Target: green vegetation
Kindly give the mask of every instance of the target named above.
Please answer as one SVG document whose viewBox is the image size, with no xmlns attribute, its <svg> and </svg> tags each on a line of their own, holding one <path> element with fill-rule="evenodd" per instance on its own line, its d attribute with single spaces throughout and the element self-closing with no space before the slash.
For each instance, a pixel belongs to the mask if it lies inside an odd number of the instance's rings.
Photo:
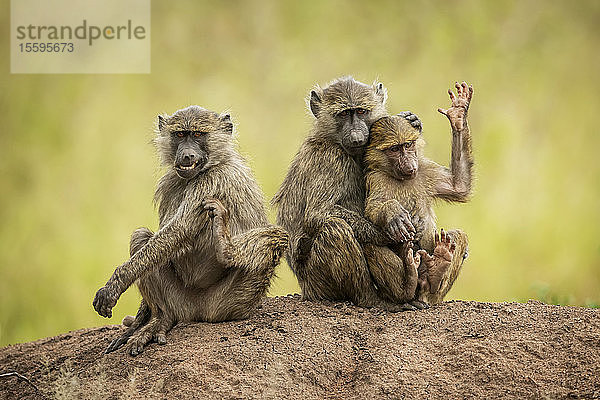
<svg viewBox="0 0 600 400">
<path fill-rule="evenodd" d="M 597 157 L 600 146 L 600 51 L 600 1 L 531 1 L 373 2 L 343 1 L 257 2 L 189 2 L 176 6 L 166 2 L 152 2 L 152 73 L 148 75 L 12 75 L 8 73 L 9 38 L 5 31 L 0 40 L 5 60 L 0 86 L 1 133 L 0 144 L 0 345 L 33 339 L 83 327 L 119 322 L 124 315 L 135 312 L 139 296 L 133 288 L 122 297 L 110 321 L 97 316 L 90 305 L 94 294 L 116 266 L 127 258 L 129 234 L 138 226 L 158 226 L 151 198 L 160 172 L 150 143 L 155 116 L 194 103 L 219 111 L 230 110 L 237 123 L 240 147 L 248 156 L 268 199 L 273 196 L 311 123 L 304 99 L 311 86 L 348 73 L 368 83 L 378 77 L 389 89 L 389 111 L 411 110 L 422 118 L 430 157 L 443 163 L 449 159 L 450 132 L 447 120 L 435 110 L 448 104 L 447 90 L 457 78 L 472 83 L 476 89 L 470 115 L 476 161 L 476 193 L 471 204 L 438 207 L 439 226 L 460 227 L 471 235 L 470 257 L 449 297 L 487 301 L 509 301 L 533 298 L 564 304 L 591 305 L 600 303 L 600 163 Z M 277 295 L 298 291 L 298 287 L 287 267 L 283 265 L 270 293 Z M 9 12 L 1 15 L 2 26 L 9 26 Z"/>
</svg>

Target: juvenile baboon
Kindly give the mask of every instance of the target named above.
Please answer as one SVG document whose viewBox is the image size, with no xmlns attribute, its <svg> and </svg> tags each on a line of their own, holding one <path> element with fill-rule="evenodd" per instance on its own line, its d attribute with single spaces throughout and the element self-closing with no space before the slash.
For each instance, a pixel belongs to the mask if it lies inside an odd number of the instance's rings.
<svg viewBox="0 0 600 400">
<path fill-rule="evenodd" d="M 287 234 L 281 228 L 267 224 L 263 195 L 248 166 L 234 148 L 233 125 L 228 114 L 220 115 L 197 106 L 190 106 L 169 116 L 159 116 L 157 136 L 154 141 L 163 165 L 170 167 L 158 184 L 155 199 L 159 206 L 159 230 L 155 234 L 146 228 L 137 229 L 131 237 L 130 252 L 131 258 L 116 269 L 106 284 L 96 294 L 92 305 L 101 316 L 110 317 L 118 298 L 135 281 L 143 297 L 136 318 L 126 318 L 123 322 L 130 327 L 109 345 L 106 352 L 114 351 L 127 342 L 129 354 L 137 356 L 152 339 L 161 344 L 166 343 L 166 334 L 177 322 L 192 321 L 206 321 L 211 322 L 247 318 L 264 296 L 279 260 L 288 245 Z"/>
<path fill-rule="evenodd" d="M 456 97 L 449 89 L 452 105 L 448 110 L 438 109 L 449 118 L 452 130 L 452 151 L 450 168 L 443 167 L 423 156 L 424 141 L 421 132 L 413 127 L 402 118 L 397 116 L 383 117 L 371 126 L 371 141 L 367 147 L 365 156 L 367 197 L 364 215 L 397 242 L 413 241 L 420 257 L 418 299 L 431 304 L 440 303 L 458 276 L 467 250 L 467 235 L 459 230 L 437 233 L 436 220 L 432 205 L 437 198 L 452 202 L 467 202 L 471 192 L 473 159 L 471 148 L 471 137 L 467 122 L 467 112 L 474 90 L 464 82 L 456 85 L 457 93 Z M 389 248 L 369 245 L 364 253 L 377 252 L 381 253 L 377 259 L 382 263 L 369 263 L 373 277 L 387 299 L 401 301 L 406 300 L 407 290 L 413 290 L 417 285 L 414 273 L 394 264 L 391 260 L 398 261 Z M 395 217 L 408 211 L 414 231 L 410 231 Z M 404 260 L 409 265 L 414 260 Z"/>
<path fill-rule="evenodd" d="M 311 133 L 302 145 L 291 164 L 287 175 L 272 202 L 279 206 L 277 222 L 290 233 L 290 248 L 286 257 L 291 268 L 297 277 L 305 300 L 349 300 L 360 306 L 376 306 L 392 311 L 414 308 L 410 305 L 393 303 L 380 298 L 367 266 L 363 252 L 363 244 L 369 242 L 385 244 L 390 240 L 364 218 L 365 188 L 363 166 L 364 149 L 369 139 L 369 128 L 373 122 L 387 115 L 385 104 L 387 95 L 386 90 L 380 82 L 371 86 L 358 82 L 349 76 L 335 80 L 325 88 L 318 87 L 310 93 L 309 102 L 310 110 L 316 119 Z M 408 112 L 406 116 L 415 126 L 420 126 L 420 121 Z M 404 218 L 410 218 L 406 212 Z"/>
</svg>

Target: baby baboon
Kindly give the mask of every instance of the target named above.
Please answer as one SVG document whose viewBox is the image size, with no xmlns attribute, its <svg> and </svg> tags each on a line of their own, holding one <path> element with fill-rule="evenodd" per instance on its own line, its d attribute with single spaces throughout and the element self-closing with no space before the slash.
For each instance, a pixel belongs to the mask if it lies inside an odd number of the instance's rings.
<svg viewBox="0 0 600 400">
<path fill-rule="evenodd" d="M 287 256 L 288 263 L 298 279 L 304 298 L 311 300 L 349 300 L 360 306 L 377 306 L 394 312 L 413 307 L 380 299 L 367 267 L 362 246 L 364 242 L 376 242 L 382 245 L 390 241 L 363 217 L 365 196 L 363 161 L 364 150 L 369 138 L 369 128 L 373 122 L 387 115 L 385 104 L 387 93 L 381 82 L 371 86 L 358 82 L 349 76 L 333 81 L 329 86 L 311 91 L 309 101 L 310 109 L 316 120 L 311 134 L 304 142 L 291 164 L 287 175 L 272 202 L 279 206 L 277 222 L 290 233 L 290 249 Z M 420 126 L 420 121 L 409 112 L 406 116 L 415 126 Z"/>
<path fill-rule="evenodd" d="M 130 259 L 116 269 L 104 287 L 97 291 L 93 304 L 99 315 L 110 317 L 118 298 L 132 283 L 136 282 L 143 298 L 136 317 L 123 320 L 129 328 L 109 345 L 106 352 L 114 351 L 127 342 L 129 354 L 137 356 L 152 339 L 161 344 L 166 343 L 166 334 L 177 322 L 192 321 L 219 321 L 247 318 L 265 295 L 280 257 L 288 245 L 287 233 L 277 227 L 268 224 L 263 202 L 263 195 L 244 160 L 235 150 L 232 136 L 233 126 L 229 115 L 220 115 L 197 106 L 191 106 L 176 112 L 171 116 L 159 116 L 157 136 L 154 141 L 162 161 L 169 169 L 159 182 L 155 197 L 159 207 L 159 230 L 155 234 L 146 228 L 136 229 L 131 238 Z"/>
<path fill-rule="evenodd" d="M 474 90 L 464 82 L 456 85 L 457 93 L 456 97 L 449 89 L 452 106 L 447 110 L 439 109 L 450 121 L 452 129 L 452 151 L 450 168 L 443 167 L 423 156 L 424 141 L 420 132 L 399 116 L 384 117 L 373 124 L 371 130 L 371 141 L 367 148 L 365 157 L 367 194 L 365 216 L 397 242 L 413 241 L 420 257 L 418 300 L 433 304 L 441 302 L 459 274 L 467 249 L 467 235 L 459 230 L 437 233 L 433 203 L 437 198 L 452 202 L 467 202 L 471 191 L 473 158 L 471 148 L 471 137 L 467 122 L 467 112 Z M 374 279 L 387 299 L 406 302 L 407 291 L 413 290 L 417 285 L 416 276 L 410 268 L 402 268 L 403 263 L 397 266 L 393 261 L 398 261 L 389 248 L 369 245 L 364 253 L 375 252 L 381 253 L 377 259 L 386 261 L 369 264 Z M 396 216 L 409 213 L 414 231 L 410 231 Z M 411 265 L 414 260 L 410 259 L 401 260 Z"/>
</svg>

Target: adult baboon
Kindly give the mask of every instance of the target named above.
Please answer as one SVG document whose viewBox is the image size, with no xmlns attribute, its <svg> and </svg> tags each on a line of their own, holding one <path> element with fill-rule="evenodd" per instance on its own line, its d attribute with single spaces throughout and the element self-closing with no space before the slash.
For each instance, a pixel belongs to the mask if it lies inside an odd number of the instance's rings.
<svg viewBox="0 0 600 400">
<path fill-rule="evenodd" d="M 369 138 L 369 128 L 373 122 L 387 115 L 385 104 L 387 93 L 382 83 L 376 83 L 371 86 L 358 82 L 349 76 L 335 80 L 323 89 L 318 87 L 310 93 L 309 103 L 311 112 L 316 118 L 312 132 L 302 145 L 291 164 L 287 175 L 272 202 L 279 206 L 277 222 L 290 233 L 290 249 L 287 256 L 288 263 L 298 279 L 304 298 L 309 299 L 349 300 L 360 306 L 376 306 L 392 311 L 414 308 L 407 304 L 397 304 L 380 298 L 369 272 L 363 252 L 363 244 L 368 242 L 389 243 L 389 239 L 363 217 L 365 194 L 363 163 L 364 150 Z M 420 121 L 410 113 L 407 118 L 419 127 Z M 410 217 L 407 213 L 401 217 L 408 223 Z"/>
<path fill-rule="evenodd" d="M 233 125 L 228 114 L 220 115 L 197 106 L 191 106 L 176 112 L 171 116 L 159 116 L 157 135 L 155 141 L 161 160 L 169 169 L 159 182 L 155 197 L 159 207 L 160 228 L 155 234 L 146 228 L 136 229 L 131 238 L 130 259 L 116 269 L 104 287 L 97 291 L 93 304 L 99 315 L 109 317 L 120 295 L 136 280 L 143 298 L 137 316 L 123 321 L 130 327 L 109 345 L 106 352 L 112 352 L 127 342 L 129 354 L 137 356 L 152 339 L 161 344 L 166 343 L 166 333 L 179 321 L 219 321 L 247 318 L 264 296 L 280 258 L 288 245 L 288 235 L 280 228 L 268 224 L 263 202 L 263 195 L 244 160 L 235 149 L 232 137 Z"/>
</svg>

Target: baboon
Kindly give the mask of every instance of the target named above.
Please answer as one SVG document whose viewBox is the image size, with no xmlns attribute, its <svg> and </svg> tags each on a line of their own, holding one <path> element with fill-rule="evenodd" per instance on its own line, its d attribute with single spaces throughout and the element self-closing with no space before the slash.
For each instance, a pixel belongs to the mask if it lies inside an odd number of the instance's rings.
<svg viewBox="0 0 600 400">
<path fill-rule="evenodd" d="M 377 82 L 370 86 L 357 81 L 349 76 L 334 81 L 324 88 L 317 87 L 310 92 L 308 104 L 315 119 L 312 131 L 297 153 L 281 186 L 272 202 L 278 206 L 277 223 L 284 227 L 290 235 L 290 247 L 286 256 L 288 263 L 298 279 L 304 298 L 310 300 L 348 300 L 359 306 L 371 307 L 376 306 L 392 312 L 415 308 L 410 305 L 394 303 L 380 298 L 369 271 L 363 252 L 363 245 L 368 242 L 384 245 L 390 242 L 389 238 L 364 218 L 365 187 L 363 165 L 364 150 L 369 138 L 369 128 L 373 122 L 387 115 L 385 104 L 387 93 L 383 85 Z M 420 126 L 420 121 L 411 113 L 406 113 L 406 119 L 416 126 Z M 406 212 L 404 218 L 410 218 Z"/>
<path fill-rule="evenodd" d="M 467 202 L 471 193 L 473 158 L 471 148 L 471 137 L 467 121 L 467 112 L 474 90 L 464 82 L 460 84 L 456 83 L 457 96 L 450 89 L 451 107 L 446 110 L 439 108 L 439 112 L 447 116 L 452 127 L 452 151 L 450 168 L 443 167 L 423 156 L 424 141 L 420 130 L 414 128 L 401 117 L 391 116 L 379 119 L 371 126 L 371 139 L 365 153 L 367 195 L 364 215 L 397 242 L 413 243 L 421 260 L 418 272 L 418 283 L 412 268 L 402 268 L 403 262 L 411 266 L 414 261 L 410 257 L 396 266 L 397 258 L 390 248 L 370 245 L 365 249 L 365 253 L 381 253 L 374 259 L 384 261 L 369 263 L 370 270 L 385 298 L 394 301 L 406 301 L 407 291 L 413 291 L 418 285 L 417 300 L 432 304 L 440 303 L 459 274 L 467 249 L 467 235 L 459 230 L 437 233 L 436 218 L 432 207 L 435 200 L 440 199 L 450 202 Z M 410 225 L 396 217 L 407 212 L 410 216 Z"/>
<path fill-rule="evenodd" d="M 261 191 L 245 161 L 234 148 L 233 125 L 228 114 L 221 115 L 197 106 L 192 106 L 179 110 L 170 116 L 159 116 L 155 142 L 162 164 L 169 168 L 158 184 L 155 196 L 159 211 L 159 230 L 155 233 L 144 227 L 133 232 L 130 245 L 130 259 L 116 269 L 104 287 L 99 289 L 93 302 L 94 309 L 103 317 L 110 317 L 118 298 L 135 281 L 143 297 L 136 318 L 126 318 L 123 323 L 129 326 L 125 333 L 113 341 L 106 350 L 107 354 L 126 343 L 130 354 L 136 356 L 152 340 L 162 344 L 166 343 L 166 334 L 177 322 L 194 321 L 212 322 L 247 318 L 266 294 L 276 266 L 288 245 L 288 234 L 280 228 L 268 224 Z"/>
</svg>

